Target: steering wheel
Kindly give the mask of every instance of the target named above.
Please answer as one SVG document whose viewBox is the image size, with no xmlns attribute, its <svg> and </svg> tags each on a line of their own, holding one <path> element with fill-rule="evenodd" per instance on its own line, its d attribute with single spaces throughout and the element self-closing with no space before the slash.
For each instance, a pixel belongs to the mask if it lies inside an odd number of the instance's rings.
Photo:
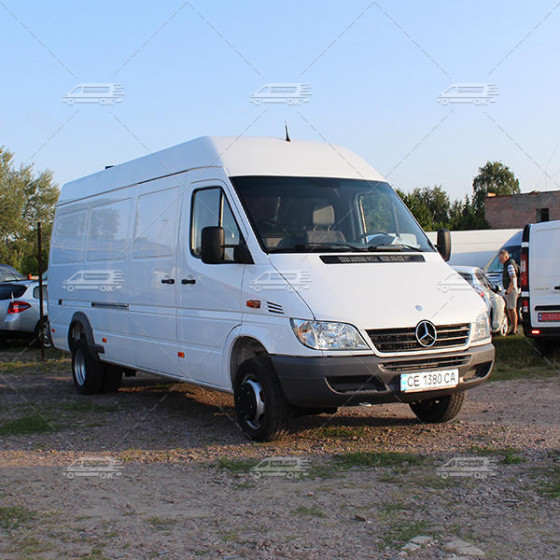
<svg viewBox="0 0 560 560">
<path fill-rule="evenodd" d="M 373 237 L 379 235 L 391 235 L 383 231 L 371 231 L 365 233 L 360 236 L 360 239 L 366 239 L 369 237 Z"/>
</svg>

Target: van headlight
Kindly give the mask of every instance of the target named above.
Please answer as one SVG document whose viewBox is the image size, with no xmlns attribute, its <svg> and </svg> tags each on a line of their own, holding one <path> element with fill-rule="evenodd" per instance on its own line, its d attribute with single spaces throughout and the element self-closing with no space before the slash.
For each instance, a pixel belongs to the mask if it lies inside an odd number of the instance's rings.
<svg viewBox="0 0 560 560">
<path fill-rule="evenodd" d="M 473 326 L 473 333 L 472 337 L 471 342 L 476 342 L 484 340 L 490 338 L 490 328 L 489 321 L 487 312 L 479 315 L 476 321 Z"/>
<path fill-rule="evenodd" d="M 299 319 L 290 319 L 290 323 L 294 333 L 300 342 L 307 347 L 318 350 L 368 350 L 369 348 L 360 334 L 354 326 L 343 323 L 303 320 Z"/>
</svg>

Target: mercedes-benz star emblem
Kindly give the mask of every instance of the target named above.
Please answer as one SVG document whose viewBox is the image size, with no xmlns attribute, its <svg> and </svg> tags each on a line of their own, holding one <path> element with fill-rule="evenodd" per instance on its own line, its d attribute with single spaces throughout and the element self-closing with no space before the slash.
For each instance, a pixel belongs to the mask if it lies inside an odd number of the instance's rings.
<svg viewBox="0 0 560 560">
<path fill-rule="evenodd" d="M 437 339 L 437 332 L 435 326 L 431 322 L 427 321 L 421 321 L 416 328 L 415 334 L 418 341 L 420 345 L 427 348 L 432 347 L 435 343 Z"/>
</svg>

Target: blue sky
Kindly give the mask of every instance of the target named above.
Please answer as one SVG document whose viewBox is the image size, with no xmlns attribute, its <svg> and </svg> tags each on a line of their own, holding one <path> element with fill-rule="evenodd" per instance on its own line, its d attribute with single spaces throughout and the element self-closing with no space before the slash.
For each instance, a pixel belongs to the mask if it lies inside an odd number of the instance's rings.
<svg viewBox="0 0 560 560">
<path fill-rule="evenodd" d="M 0 45 L 3 51 L 0 96 L 0 143 L 16 153 L 17 163 L 34 162 L 37 170 L 51 168 L 58 183 L 203 135 L 283 135 L 284 120 L 288 122 L 292 138 L 326 141 L 351 148 L 385 175 L 393 186 L 406 190 L 441 184 L 453 199 L 471 192 L 472 178 L 487 160 L 501 160 L 516 173 L 523 191 L 560 189 L 560 114 L 559 101 L 560 6 L 557 0 L 444 2 L 364 1 L 220 1 L 183 0 L 70 2 L 0 0 Z M 125 94 L 120 103 L 109 106 L 81 103 L 69 106 L 62 102 L 63 95 L 81 83 L 120 83 Z M 253 105 L 248 97 L 267 83 L 306 83 L 312 88 L 308 103 L 290 106 L 284 103 Z M 485 105 L 453 103 L 444 106 L 436 101 L 437 96 L 455 83 L 495 84 L 499 95 Z"/>
</svg>

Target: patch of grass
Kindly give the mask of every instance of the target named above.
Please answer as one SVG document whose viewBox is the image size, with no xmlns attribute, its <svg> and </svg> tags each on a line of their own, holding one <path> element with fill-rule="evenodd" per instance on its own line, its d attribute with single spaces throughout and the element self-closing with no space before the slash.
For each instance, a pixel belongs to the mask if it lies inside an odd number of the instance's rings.
<svg viewBox="0 0 560 560">
<path fill-rule="evenodd" d="M 543 497 L 553 499 L 560 499 L 560 465 L 555 465 L 550 468 L 545 470 L 546 479 L 540 482 L 536 491 Z"/>
<path fill-rule="evenodd" d="M 323 509 L 316 505 L 311 506 L 300 506 L 293 510 L 292 510 L 291 514 L 295 516 L 302 517 L 309 517 L 326 518 L 327 516 Z"/>
<path fill-rule="evenodd" d="M 560 369 L 560 364 L 555 364 L 549 360 L 547 362 L 536 350 L 531 341 L 523 336 L 513 336 L 496 338 L 492 341 L 496 349 L 496 362 L 490 381 L 503 380 L 521 378 L 548 377 L 558 376 Z"/>
<path fill-rule="evenodd" d="M 246 459 L 242 459 L 234 460 L 226 458 L 222 458 L 217 461 L 216 466 L 224 470 L 226 470 L 232 473 L 246 473 L 250 472 L 251 468 L 257 464 L 257 460 Z"/>
<path fill-rule="evenodd" d="M 237 542 L 240 540 L 240 536 L 238 531 L 231 530 L 226 532 L 221 533 L 222 540 L 225 542 Z"/>
<path fill-rule="evenodd" d="M 94 547 L 89 554 L 85 556 L 81 556 L 81 560 L 110 560 L 105 556 L 103 554 L 103 548 L 101 547 Z"/>
<path fill-rule="evenodd" d="M 0 435 L 7 436 L 13 436 L 31 434 L 43 433 L 55 431 L 56 427 L 50 422 L 42 416 L 38 414 L 33 414 L 5 422 L 5 423 L 0 426 Z"/>
<path fill-rule="evenodd" d="M 56 408 L 58 410 L 70 411 L 75 412 L 111 412 L 117 410 L 119 406 L 113 405 L 103 405 L 95 403 L 88 400 L 79 401 L 62 403 L 57 403 Z"/>
<path fill-rule="evenodd" d="M 157 516 L 153 516 L 146 519 L 152 526 L 154 528 L 158 530 L 168 530 L 172 528 L 177 522 L 177 520 L 173 518 L 161 517 Z"/>
<path fill-rule="evenodd" d="M 504 451 L 503 457 L 500 461 L 501 464 L 517 464 L 527 462 L 526 458 L 520 456 L 516 454 L 515 450 L 509 448 Z"/>
<path fill-rule="evenodd" d="M 36 517 L 36 513 L 28 509 L 21 506 L 0 506 L 0 528 L 8 530 L 16 529 L 23 523 L 29 522 Z"/>
<path fill-rule="evenodd" d="M 359 437 L 368 435 L 368 427 L 364 426 L 324 426 L 315 430 L 315 435 L 321 438 L 348 438 Z"/>
<path fill-rule="evenodd" d="M 383 536 L 383 540 L 386 546 L 394 547 L 398 547 L 403 545 L 415 536 L 422 535 L 430 535 L 430 523 L 426 521 L 406 521 L 400 520 L 396 525 L 389 528 Z"/>
<path fill-rule="evenodd" d="M 351 452 L 335 455 L 334 459 L 344 468 L 361 467 L 407 467 L 411 465 L 419 465 L 424 462 L 425 458 L 411 453 L 389 452 L 368 452 L 361 451 L 357 452 Z"/>
<path fill-rule="evenodd" d="M 490 445 L 488 446 L 474 446 L 470 448 L 471 452 L 479 456 L 501 456 L 499 463 L 502 464 L 517 464 L 526 462 L 526 458 L 518 455 L 519 451 L 513 448 L 496 448 Z"/>
</svg>

